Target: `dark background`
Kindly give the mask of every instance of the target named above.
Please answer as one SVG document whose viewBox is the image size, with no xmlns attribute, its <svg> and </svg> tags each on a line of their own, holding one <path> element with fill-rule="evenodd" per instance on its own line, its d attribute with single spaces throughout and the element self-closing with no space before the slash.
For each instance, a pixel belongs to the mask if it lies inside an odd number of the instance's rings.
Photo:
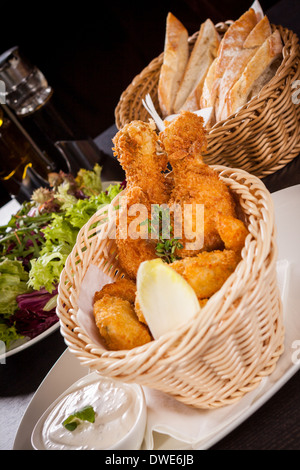
<svg viewBox="0 0 300 470">
<path fill-rule="evenodd" d="M 53 0 L 52 2 L 1 2 L 1 33 L 0 54 L 14 46 L 19 46 L 20 53 L 43 72 L 54 91 L 54 103 L 62 115 L 77 133 L 79 139 L 86 135 L 94 138 L 115 123 L 114 112 L 122 93 L 136 76 L 156 57 L 163 51 L 165 35 L 166 18 L 169 10 L 184 24 L 190 35 L 199 30 L 201 23 L 210 17 L 214 23 L 230 19 L 235 20 L 251 6 L 253 0 L 177 0 L 154 2 L 121 1 L 95 2 L 71 2 Z M 277 3 L 284 4 L 285 0 L 261 0 L 262 7 L 265 12 Z M 8 191 L 0 182 L 0 206 L 10 199 Z M 290 8 L 281 7 L 285 27 L 293 15 Z M 292 10 L 299 8 L 299 0 L 289 0 L 293 5 Z"/>
<path fill-rule="evenodd" d="M 86 133 L 93 137 L 99 134 L 114 123 L 114 110 L 121 94 L 133 79 L 149 62 L 163 51 L 164 44 L 166 16 L 170 10 L 185 26 L 191 35 L 198 30 L 202 22 L 209 17 L 215 23 L 229 19 L 236 19 L 251 6 L 252 0 L 221 0 L 198 0 L 147 2 L 117 1 L 105 2 L 32 2 L 1 2 L 1 53 L 13 46 L 18 45 L 22 53 L 34 64 L 40 68 L 54 89 L 56 101 L 61 111 Z M 265 11 L 277 2 L 273 0 L 262 0 L 261 5 Z"/>
</svg>

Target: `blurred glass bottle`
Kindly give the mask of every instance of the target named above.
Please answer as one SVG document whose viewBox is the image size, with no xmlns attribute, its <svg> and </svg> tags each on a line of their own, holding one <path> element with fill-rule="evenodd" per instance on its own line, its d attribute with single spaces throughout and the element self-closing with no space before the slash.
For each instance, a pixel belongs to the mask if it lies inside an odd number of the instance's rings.
<svg viewBox="0 0 300 470">
<path fill-rule="evenodd" d="M 40 186 L 46 186 L 48 182 L 47 174 L 55 170 L 55 166 L 45 155 L 40 153 L 23 134 L 14 121 L 9 118 L 2 106 L 0 109 L 0 178 L 1 184 L 11 196 L 14 196 L 21 202 L 29 198 L 33 190 Z"/>
<path fill-rule="evenodd" d="M 74 130 L 58 110 L 54 102 L 54 91 L 41 71 L 35 66 L 29 63 L 27 59 L 20 55 L 18 47 L 14 47 L 0 55 L 0 78 L 6 85 L 6 104 L 14 113 L 20 124 L 43 153 L 53 162 L 56 171 L 77 172 L 81 167 L 92 168 L 101 158 L 101 153 L 89 136 L 82 135 L 79 129 Z"/>
</svg>

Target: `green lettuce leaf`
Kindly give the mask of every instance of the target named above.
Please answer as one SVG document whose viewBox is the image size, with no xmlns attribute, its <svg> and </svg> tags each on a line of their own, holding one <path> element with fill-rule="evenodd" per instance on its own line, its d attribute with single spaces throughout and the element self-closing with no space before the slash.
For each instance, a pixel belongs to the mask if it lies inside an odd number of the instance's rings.
<svg viewBox="0 0 300 470">
<path fill-rule="evenodd" d="M 96 164 L 93 170 L 80 169 L 77 174 L 76 181 L 79 187 L 86 196 L 93 196 L 99 194 L 102 190 L 101 173 L 102 169 L 100 165 Z"/>
<path fill-rule="evenodd" d="M 71 188 L 70 182 L 66 181 L 57 187 L 54 198 L 56 202 L 60 205 L 60 209 L 65 211 L 68 207 L 72 207 L 73 204 L 76 204 L 77 200 L 77 199 L 74 194 L 73 195 L 70 191 L 70 186 Z"/>
<path fill-rule="evenodd" d="M 47 227 L 42 230 L 44 235 L 45 240 L 39 257 L 31 261 L 31 268 L 29 272 L 29 286 L 37 290 L 45 287 L 51 294 L 59 281 L 60 275 L 64 267 L 67 258 L 76 242 L 76 239 L 79 231 L 89 220 L 95 212 L 105 205 L 109 204 L 112 200 L 121 190 L 120 185 L 115 185 L 110 185 L 107 190 L 85 199 L 76 200 L 76 203 L 69 205 L 64 212 L 53 214 L 53 218 Z"/>
<path fill-rule="evenodd" d="M 63 244 L 54 247 L 52 252 L 45 253 L 36 260 L 32 260 L 31 265 L 31 269 L 29 275 L 29 286 L 36 290 L 40 290 L 41 288 L 45 287 L 48 292 L 52 293 L 59 281 L 60 275 L 64 267 L 67 258 L 69 253 L 65 251 L 67 246 Z"/>
<path fill-rule="evenodd" d="M 5 344 L 5 348 L 8 349 L 13 341 L 22 337 L 21 335 L 17 333 L 15 326 L 9 326 L 5 323 L 0 321 L 0 341 L 3 341 Z"/>
<path fill-rule="evenodd" d="M 21 262 L 16 260 L 10 260 L 6 258 L 0 263 L 0 315 L 2 315 L 2 318 L 7 318 L 15 312 L 17 308 L 17 303 L 16 298 L 19 294 L 23 294 L 29 291 L 29 288 L 27 284 L 28 279 L 28 275 L 23 266 Z"/>
</svg>

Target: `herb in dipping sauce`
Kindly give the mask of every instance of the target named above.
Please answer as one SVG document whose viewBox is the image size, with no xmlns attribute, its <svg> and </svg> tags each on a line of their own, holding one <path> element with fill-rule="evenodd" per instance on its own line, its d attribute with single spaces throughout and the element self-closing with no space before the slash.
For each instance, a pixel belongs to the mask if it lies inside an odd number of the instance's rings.
<svg viewBox="0 0 300 470">
<path fill-rule="evenodd" d="M 73 432 L 82 421 L 87 421 L 91 423 L 95 423 L 95 412 L 92 406 L 87 406 L 71 415 L 65 420 L 62 423 L 65 428 L 70 431 Z"/>
</svg>

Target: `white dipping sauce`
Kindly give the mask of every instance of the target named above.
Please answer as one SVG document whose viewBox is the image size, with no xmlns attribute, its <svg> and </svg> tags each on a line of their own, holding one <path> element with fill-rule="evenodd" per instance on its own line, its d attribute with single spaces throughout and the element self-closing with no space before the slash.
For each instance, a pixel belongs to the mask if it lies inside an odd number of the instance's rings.
<svg viewBox="0 0 300 470">
<path fill-rule="evenodd" d="M 61 397 L 44 421 L 42 432 L 42 439 L 45 449 L 54 450 L 93 450 L 108 449 L 113 446 L 125 436 L 135 423 L 140 406 L 133 387 L 95 374 L 91 374 L 76 383 Z M 86 406 L 92 406 L 95 412 L 95 423 L 82 421 L 74 431 L 68 431 L 62 424 L 65 419 Z"/>
</svg>

